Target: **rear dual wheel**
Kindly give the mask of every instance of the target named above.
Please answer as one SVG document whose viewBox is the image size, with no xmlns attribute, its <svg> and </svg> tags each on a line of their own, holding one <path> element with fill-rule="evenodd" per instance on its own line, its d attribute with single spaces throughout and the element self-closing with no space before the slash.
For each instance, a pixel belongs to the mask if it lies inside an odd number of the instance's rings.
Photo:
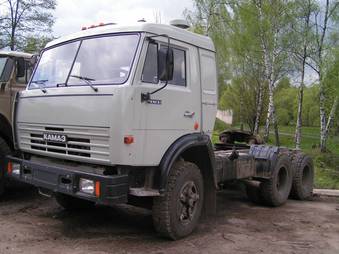
<svg viewBox="0 0 339 254">
<path fill-rule="evenodd" d="M 311 157 L 301 153 L 299 153 L 293 158 L 292 162 L 294 173 L 292 188 L 290 196 L 295 199 L 300 200 L 307 200 L 311 199 L 313 195 L 314 175 L 314 169 L 313 162 Z"/>
<path fill-rule="evenodd" d="M 248 185 L 246 186 L 246 190 L 248 198 L 253 202 L 257 204 L 263 204 L 274 207 L 283 205 L 287 200 L 291 190 L 293 177 L 293 171 L 292 171 L 290 159 L 287 155 L 280 154 L 273 169 L 271 178 L 263 180 L 258 186 Z"/>
</svg>

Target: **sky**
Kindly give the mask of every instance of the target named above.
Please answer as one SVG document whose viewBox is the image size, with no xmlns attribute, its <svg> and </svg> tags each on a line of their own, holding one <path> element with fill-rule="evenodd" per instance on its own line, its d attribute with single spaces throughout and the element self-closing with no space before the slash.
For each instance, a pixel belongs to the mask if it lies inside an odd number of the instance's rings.
<svg viewBox="0 0 339 254">
<path fill-rule="evenodd" d="M 88 26 L 102 22 L 107 23 L 113 22 L 121 24 L 130 24 L 136 22 L 137 20 L 144 19 L 149 22 L 155 22 L 156 16 L 161 17 L 161 23 L 168 24 L 170 20 L 174 19 L 183 18 L 183 13 L 185 9 L 193 9 L 193 0 L 57 0 L 57 7 L 54 13 L 56 20 L 53 29 L 53 34 L 57 37 L 80 31 L 83 26 Z"/>
</svg>

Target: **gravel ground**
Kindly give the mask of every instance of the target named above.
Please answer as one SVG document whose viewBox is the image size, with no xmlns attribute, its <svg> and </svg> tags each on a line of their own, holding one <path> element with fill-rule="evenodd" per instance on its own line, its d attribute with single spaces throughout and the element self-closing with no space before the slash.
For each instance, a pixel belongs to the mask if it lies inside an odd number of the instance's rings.
<svg viewBox="0 0 339 254">
<path fill-rule="evenodd" d="M 174 242 L 159 238 L 153 229 L 151 215 L 149 211 L 128 206 L 119 206 L 112 208 L 99 208 L 78 212 L 67 212 L 60 208 L 54 200 L 39 196 L 34 189 L 12 189 L 9 193 L 0 199 L 0 253 L 44 253 L 53 254 L 68 253 L 72 254 L 81 253 L 197 253 L 320 253 L 339 253 L 339 199 L 333 198 L 315 197 L 313 201 L 302 202 L 290 200 L 286 205 L 278 208 L 272 208 L 262 207 L 251 204 L 241 192 L 229 191 L 221 192 L 218 196 L 218 211 L 215 217 L 201 222 L 197 230 L 190 236 L 182 240 Z"/>
</svg>

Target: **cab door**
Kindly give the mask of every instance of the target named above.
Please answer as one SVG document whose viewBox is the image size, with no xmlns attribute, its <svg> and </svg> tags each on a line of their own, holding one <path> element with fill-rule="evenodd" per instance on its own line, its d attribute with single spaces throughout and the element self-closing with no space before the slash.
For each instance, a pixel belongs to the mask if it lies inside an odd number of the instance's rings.
<svg viewBox="0 0 339 254">
<path fill-rule="evenodd" d="M 0 70 L 1 68 L 0 75 L 0 115 L 2 115 L 6 117 L 9 122 L 10 122 L 11 118 L 11 89 L 10 84 L 12 81 L 13 76 L 14 72 L 15 62 L 12 58 L 6 57 L 1 57 L 0 55 Z"/>
<path fill-rule="evenodd" d="M 25 89 L 29 81 L 33 71 L 34 65 L 31 61 L 32 60 L 28 59 L 21 58 L 16 60 L 16 74 L 15 72 L 16 77 L 13 80 L 10 85 L 11 87 L 11 101 L 13 101 L 13 99 L 16 93 Z"/>
<path fill-rule="evenodd" d="M 152 165 L 158 165 L 163 155 L 170 145 L 182 136 L 193 133 L 200 132 L 201 113 L 200 96 L 200 78 L 198 74 L 198 67 L 194 63 L 198 62 L 194 57 L 198 56 L 196 47 L 172 40 L 170 46 L 173 50 L 174 58 L 174 68 L 173 79 L 168 81 L 168 85 L 163 89 L 151 95 L 151 100 L 142 102 L 141 99 L 141 93 L 151 93 L 166 83 L 158 80 L 157 68 L 158 66 L 158 51 L 160 47 L 167 47 L 167 43 L 160 41 L 153 41 L 144 46 L 144 52 L 146 52 L 143 59 L 138 82 L 135 82 L 134 110 L 135 124 L 135 129 L 141 131 L 143 136 L 143 159 L 146 163 L 150 161 Z"/>
</svg>

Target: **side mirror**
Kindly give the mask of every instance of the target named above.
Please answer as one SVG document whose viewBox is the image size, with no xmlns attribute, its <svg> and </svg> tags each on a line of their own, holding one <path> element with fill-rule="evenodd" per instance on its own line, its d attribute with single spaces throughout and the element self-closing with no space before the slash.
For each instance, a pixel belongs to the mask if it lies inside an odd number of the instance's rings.
<svg viewBox="0 0 339 254">
<path fill-rule="evenodd" d="M 38 55 L 33 55 L 31 59 L 30 58 L 30 63 L 33 67 L 38 61 Z"/>
<path fill-rule="evenodd" d="M 159 50 L 158 55 L 158 77 L 160 81 L 166 81 L 171 80 L 173 79 L 174 59 L 173 49 L 165 47 L 161 47 Z"/>
<path fill-rule="evenodd" d="M 17 64 L 17 68 L 16 77 L 19 78 L 24 77 L 25 75 L 25 62 L 24 58 L 21 57 L 16 59 Z"/>
</svg>

